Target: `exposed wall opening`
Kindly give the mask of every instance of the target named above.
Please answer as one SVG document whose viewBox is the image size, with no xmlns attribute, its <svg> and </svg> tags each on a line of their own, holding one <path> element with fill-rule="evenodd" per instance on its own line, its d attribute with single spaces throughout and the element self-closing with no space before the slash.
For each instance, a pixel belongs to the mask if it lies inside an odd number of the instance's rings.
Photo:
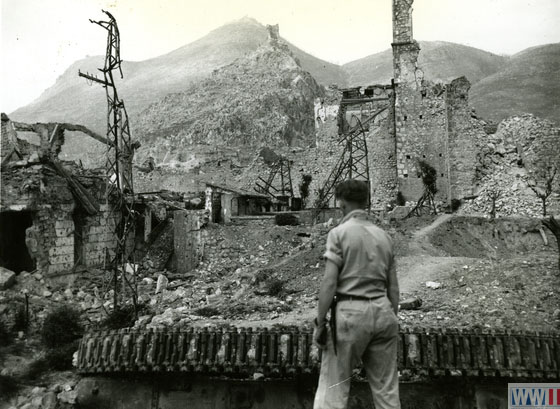
<svg viewBox="0 0 560 409">
<path fill-rule="evenodd" d="M 0 213 L 0 265 L 17 273 L 24 271 L 32 272 L 36 267 L 36 263 L 29 254 L 26 243 L 26 229 L 33 225 L 33 216 L 32 212 L 26 211 L 21 211 L 17 212 L 4 212 Z"/>
<path fill-rule="evenodd" d="M 86 264 L 85 256 L 84 239 L 86 232 L 86 213 L 80 208 L 82 207 L 77 207 L 72 216 L 74 224 L 74 262 L 76 266 L 82 266 Z"/>
<path fill-rule="evenodd" d="M 212 220 L 216 223 L 221 223 L 222 221 L 222 215 L 221 194 L 214 193 L 212 196 Z"/>
</svg>

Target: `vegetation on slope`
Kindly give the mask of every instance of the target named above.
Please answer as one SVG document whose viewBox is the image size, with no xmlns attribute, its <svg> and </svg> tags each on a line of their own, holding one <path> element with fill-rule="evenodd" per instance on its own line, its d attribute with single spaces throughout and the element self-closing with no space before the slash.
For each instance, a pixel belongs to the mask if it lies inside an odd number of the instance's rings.
<svg viewBox="0 0 560 409">
<path fill-rule="evenodd" d="M 497 122 L 509 116 L 522 114 L 527 112 L 560 124 L 560 104 L 558 96 L 560 92 L 560 42 L 528 49 L 512 56 L 503 69 L 488 77 L 483 79 L 472 87 L 470 94 L 470 99 L 473 105 L 482 116 Z"/>
</svg>

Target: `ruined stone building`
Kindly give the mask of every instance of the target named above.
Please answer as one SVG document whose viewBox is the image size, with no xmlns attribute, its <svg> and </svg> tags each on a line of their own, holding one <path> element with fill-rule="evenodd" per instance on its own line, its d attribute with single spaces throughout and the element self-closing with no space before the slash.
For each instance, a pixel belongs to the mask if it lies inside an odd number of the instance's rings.
<svg viewBox="0 0 560 409">
<path fill-rule="evenodd" d="M 413 37 L 412 0 L 393 0 L 393 56 L 394 78 L 391 84 L 372 85 L 365 88 L 343 89 L 340 102 L 334 106 L 318 102 L 315 109 L 318 126 L 318 146 L 332 144 L 337 137 L 335 132 L 342 133 L 353 124 L 352 115 L 356 115 L 363 120 L 384 108 L 368 126 L 367 140 L 373 205 L 381 205 L 395 199 L 398 191 L 406 200 L 415 201 L 422 195 L 423 189 L 422 181 L 417 174 L 418 161 L 424 160 L 437 170 L 438 200 L 449 203 L 455 198 L 462 198 L 472 195 L 475 179 L 476 146 L 478 137 L 485 135 L 482 123 L 476 120 L 468 103 L 469 81 L 464 77 L 458 78 L 448 84 L 434 83 L 425 79 L 421 68 L 417 63 L 420 47 Z"/>
<path fill-rule="evenodd" d="M 78 266 L 100 265 L 104 262 L 107 250 L 111 251 L 116 246 L 113 234 L 114 218 L 110 216 L 109 207 L 104 197 L 107 185 L 105 169 L 87 170 L 72 162 L 62 162 L 57 157 L 64 142 L 64 131 L 69 128 L 78 130 L 68 124 L 14 124 L 6 115 L 2 113 L 2 158 L 0 212 L 0 265 L 17 272 L 38 270 L 45 274 L 50 275 L 71 270 Z"/>
</svg>

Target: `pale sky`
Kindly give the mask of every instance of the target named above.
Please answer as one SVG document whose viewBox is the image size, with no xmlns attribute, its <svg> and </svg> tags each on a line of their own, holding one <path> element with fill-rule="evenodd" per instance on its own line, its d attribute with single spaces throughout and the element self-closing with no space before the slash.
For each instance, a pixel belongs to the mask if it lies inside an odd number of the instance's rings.
<svg viewBox="0 0 560 409">
<path fill-rule="evenodd" d="M 253 17 L 263 24 L 279 24 L 281 36 L 300 48 L 318 57 L 334 63 L 345 63 L 390 48 L 391 38 L 391 0 L 121 0 L 1 0 L 1 35 L 2 75 L 0 96 L 0 110 L 8 113 L 33 101 L 61 75 L 73 62 L 86 56 L 104 54 L 106 35 L 98 26 L 89 23 L 88 19 L 104 19 L 101 9 L 106 9 L 115 16 L 121 32 L 121 55 L 122 59 L 138 61 L 164 54 L 199 38 L 223 24 L 247 16 Z M 414 37 L 418 40 L 440 40 L 460 43 L 501 54 L 512 54 L 532 46 L 560 41 L 560 0 L 414 0 Z"/>
</svg>

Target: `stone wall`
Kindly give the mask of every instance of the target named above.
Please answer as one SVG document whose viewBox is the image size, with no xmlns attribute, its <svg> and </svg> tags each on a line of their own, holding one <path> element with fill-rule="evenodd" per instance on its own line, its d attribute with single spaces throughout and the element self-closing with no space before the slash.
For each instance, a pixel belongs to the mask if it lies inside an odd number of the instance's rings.
<svg viewBox="0 0 560 409">
<path fill-rule="evenodd" d="M 392 6 L 393 20 L 393 43 L 406 43 L 411 41 L 413 37 L 412 14 L 412 5 L 414 0 L 393 0 Z"/>
<path fill-rule="evenodd" d="M 399 189 L 407 200 L 416 200 L 423 194 L 423 186 L 422 181 L 417 175 L 418 161 L 425 161 L 437 170 L 439 197 L 443 200 L 447 199 L 449 174 L 447 164 L 447 160 L 449 153 L 445 88 L 437 85 L 424 83 L 422 88 L 416 89 L 410 86 L 397 85 L 396 92 L 397 96 L 395 109 L 396 114 L 397 173 L 399 181 Z"/>
<path fill-rule="evenodd" d="M 407 200 L 416 201 L 424 191 L 422 180 L 416 176 L 419 161 L 425 161 L 436 170 L 438 193 L 435 199 L 449 203 L 452 199 L 471 195 L 475 180 L 474 164 L 476 160 L 476 140 L 484 132 L 481 125 L 471 119 L 472 110 L 468 107 L 468 91 L 471 84 L 463 77 L 455 80 L 449 84 L 432 83 L 424 80 L 423 71 L 416 65 L 420 49 L 418 43 L 412 38 L 412 0 L 393 0 L 393 47 L 395 90 L 396 95 L 395 102 L 397 169 L 399 189 Z"/>
<path fill-rule="evenodd" d="M 475 165 L 477 161 L 478 149 L 477 142 L 486 139 L 483 122 L 473 117 L 473 110 L 468 104 L 468 92 L 470 88 L 470 83 L 464 76 L 453 81 L 447 86 L 446 95 L 448 134 L 448 166 L 450 178 L 448 195 L 449 199 L 473 196 L 476 183 L 476 172 Z"/>
<path fill-rule="evenodd" d="M 84 257 L 83 264 L 86 266 L 92 266 L 104 263 L 106 254 L 106 249 L 109 249 L 109 256 L 114 257 L 114 250 L 117 245 L 116 238 L 114 234 L 115 224 L 118 218 L 110 212 L 110 207 L 107 203 L 100 204 L 100 212 L 96 215 L 87 217 L 85 225 L 83 243 L 84 241 L 84 249 L 83 253 Z"/>
<path fill-rule="evenodd" d="M 397 160 L 394 127 L 394 112 L 392 100 L 390 109 L 384 112 L 375 126 L 371 127 L 367 138 L 371 185 L 371 199 L 372 207 L 376 208 L 385 206 L 387 203 L 396 198 L 397 188 Z"/>
<path fill-rule="evenodd" d="M 26 243 L 28 251 L 36 263 L 37 269 L 46 274 L 54 274 L 72 269 L 78 261 L 81 265 L 92 266 L 100 264 L 104 261 L 106 247 L 112 252 L 117 245 L 113 234 L 114 218 L 110 215 L 109 204 L 101 203 L 98 214 L 83 217 L 79 232 L 75 223 L 75 214 L 80 211 L 65 179 L 55 173 L 50 167 L 40 164 L 22 168 L 7 168 L 2 171 L 0 211 L 23 212 L 31 212 L 33 225 L 26 230 Z M 89 178 L 92 188 L 88 189 L 98 200 L 102 199 L 104 184 L 100 178 Z M 76 245 L 81 245 L 81 260 L 76 260 Z"/>
</svg>

